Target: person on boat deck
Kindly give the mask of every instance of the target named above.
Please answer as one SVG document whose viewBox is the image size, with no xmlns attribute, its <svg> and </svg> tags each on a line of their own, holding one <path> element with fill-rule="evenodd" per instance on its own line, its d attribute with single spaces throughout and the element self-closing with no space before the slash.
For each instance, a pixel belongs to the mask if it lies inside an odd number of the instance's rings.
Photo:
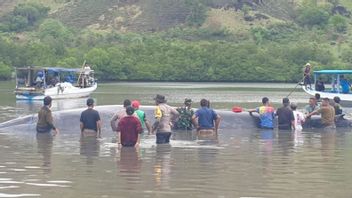
<svg viewBox="0 0 352 198">
<path fill-rule="evenodd" d="M 201 99 L 200 104 L 201 108 L 196 111 L 192 118 L 193 123 L 197 130 L 198 135 L 208 134 L 211 135 L 216 135 L 218 134 L 218 130 L 220 123 L 221 119 L 219 115 L 212 109 L 209 106 L 209 101 L 205 99 Z"/>
<path fill-rule="evenodd" d="M 88 98 L 86 102 L 86 104 L 88 108 L 82 112 L 80 118 L 80 122 L 81 136 L 96 136 L 97 138 L 101 138 L 101 121 L 100 116 L 98 111 L 93 109 L 94 107 L 94 101 L 92 98 Z"/>
<path fill-rule="evenodd" d="M 53 78 L 52 78 L 50 82 L 51 82 L 51 86 L 56 86 L 56 84 L 60 82 L 59 75 L 58 73 L 55 73 Z"/>
<path fill-rule="evenodd" d="M 118 146 L 129 147 L 138 147 L 140 143 L 140 134 L 142 133 L 143 129 L 142 129 L 140 120 L 135 116 L 133 115 L 134 113 L 134 108 L 130 106 L 129 106 L 125 108 L 126 115 L 119 121 L 117 129 L 119 133 L 118 138 Z"/>
<path fill-rule="evenodd" d="M 279 108 L 276 112 L 276 114 L 278 117 L 278 128 L 282 130 L 290 130 L 293 128 L 294 130 L 294 116 L 293 112 L 290 108 L 290 102 L 288 98 L 283 98 L 282 102 L 283 106 Z"/>
<path fill-rule="evenodd" d="M 317 91 L 321 91 L 321 92 L 325 91 L 325 86 L 323 81 L 321 80 L 323 79 L 318 79 L 315 86 L 315 90 Z"/>
<path fill-rule="evenodd" d="M 294 123 L 293 125 L 295 130 L 297 131 L 301 131 L 303 129 L 302 125 L 303 125 L 305 121 L 305 117 L 303 113 L 299 111 L 297 111 L 297 104 L 293 103 L 292 102 L 290 106 L 293 112 L 294 118 Z"/>
<path fill-rule="evenodd" d="M 151 134 L 151 125 L 149 121 L 147 120 L 145 112 L 139 109 L 140 105 L 140 102 L 138 100 L 134 100 L 131 102 L 131 106 L 134 108 L 135 112 L 134 110 L 135 113 L 138 117 L 141 123 L 142 127 L 142 128 L 146 128 L 148 132 L 148 134 Z"/>
<path fill-rule="evenodd" d="M 257 112 L 259 115 L 259 124 L 260 128 L 269 129 L 273 129 L 274 127 L 274 121 L 275 113 L 274 115 L 275 110 L 270 104 L 269 100 L 267 97 L 263 97 L 262 99 L 262 103 L 263 105 L 254 109 L 249 110 L 248 112 L 252 115 L 253 112 Z"/>
<path fill-rule="evenodd" d="M 344 75 L 341 75 L 340 78 L 340 84 L 342 93 L 346 93 L 345 94 L 349 93 L 351 86 L 350 82 L 346 79 L 345 79 Z"/>
<path fill-rule="evenodd" d="M 131 106 L 131 101 L 129 99 L 125 99 L 123 102 L 123 107 L 124 107 L 123 109 L 118 111 L 118 112 L 114 114 L 110 121 L 110 123 L 111 127 L 114 132 L 117 132 L 117 125 L 120 119 L 121 119 L 126 116 L 127 116 L 126 109 L 129 106 Z M 134 116 L 138 118 L 136 114 L 133 114 Z"/>
<path fill-rule="evenodd" d="M 166 104 L 167 100 L 166 102 L 165 96 L 157 94 L 155 98 L 154 99 L 156 104 L 155 113 L 155 118 L 156 120 L 152 127 L 152 132 L 153 134 L 156 130 L 156 143 L 159 144 L 168 144 L 171 134 L 172 121 L 177 119 L 179 115 L 179 113 L 173 108 Z"/>
<path fill-rule="evenodd" d="M 305 106 L 306 114 L 308 114 L 320 108 L 320 106 L 319 106 L 315 97 L 311 97 L 310 99 L 309 97 L 309 104 Z"/>
<path fill-rule="evenodd" d="M 35 81 L 35 86 L 38 88 L 42 87 L 44 82 L 44 76 L 42 71 L 38 71 L 37 74 Z"/>
<path fill-rule="evenodd" d="M 194 112 L 192 108 L 191 109 L 192 101 L 192 100 L 188 98 L 186 98 L 183 106 L 176 109 L 179 113 L 180 114 L 179 118 L 175 124 L 174 128 L 180 130 L 192 130 L 193 125 L 192 122 L 192 118 L 194 114 Z"/>
<path fill-rule="evenodd" d="M 311 64 L 309 63 L 307 63 L 304 68 L 304 78 L 303 82 L 306 89 L 308 88 L 308 84 L 309 85 L 309 89 L 311 89 L 311 76 L 310 78 L 311 72 Z"/>
<path fill-rule="evenodd" d="M 325 128 L 327 127 L 330 128 L 335 128 L 335 109 L 330 105 L 329 100 L 328 98 L 324 98 L 322 101 L 322 105 L 319 109 L 312 112 L 307 115 L 307 118 L 309 118 L 313 115 L 316 115 L 321 114 L 320 124 Z"/>
<path fill-rule="evenodd" d="M 336 96 L 333 98 L 334 102 L 333 106 L 335 110 L 335 115 L 342 115 L 342 108 L 340 104 L 341 99 L 337 96 Z"/>
<path fill-rule="evenodd" d="M 59 132 L 59 130 L 54 126 L 53 121 L 52 113 L 50 109 L 52 104 L 52 99 L 50 96 L 46 96 L 43 101 L 44 102 L 44 106 L 42 107 L 38 113 L 38 119 L 36 127 L 36 131 L 39 133 L 48 133 L 52 131 L 53 129 L 54 133 L 54 136 L 58 134 Z"/>
</svg>

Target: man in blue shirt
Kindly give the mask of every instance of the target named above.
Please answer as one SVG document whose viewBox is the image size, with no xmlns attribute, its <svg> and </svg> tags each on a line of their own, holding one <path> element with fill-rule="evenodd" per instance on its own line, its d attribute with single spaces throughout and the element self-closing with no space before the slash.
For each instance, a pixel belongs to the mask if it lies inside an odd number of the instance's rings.
<svg viewBox="0 0 352 198">
<path fill-rule="evenodd" d="M 214 133 L 217 135 L 218 130 L 220 122 L 220 116 L 216 114 L 216 113 L 213 109 L 209 108 L 209 104 L 208 100 L 204 99 L 203 98 L 200 102 L 200 104 L 201 108 L 197 110 L 193 116 L 192 120 L 197 129 L 198 133 Z"/>
</svg>

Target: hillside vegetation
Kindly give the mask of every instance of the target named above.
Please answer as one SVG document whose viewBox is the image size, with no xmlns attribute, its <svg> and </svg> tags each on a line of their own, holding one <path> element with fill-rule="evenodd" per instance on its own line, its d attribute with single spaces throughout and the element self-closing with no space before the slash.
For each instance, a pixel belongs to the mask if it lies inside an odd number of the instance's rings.
<svg viewBox="0 0 352 198">
<path fill-rule="evenodd" d="M 315 69 L 352 69 L 351 18 L 352 3 L 348 0 L 98 0 L 0 0 L 0 79 L 9 79 L 14 67 L 33 65 L 47 66 L 78 67 L 86 60 L 95 70 L 100 80 L 199 81 L 230 81 L 297 82 L 302 78 L 302 67 L 307 62 L 311 62 Z"/>
</svg>

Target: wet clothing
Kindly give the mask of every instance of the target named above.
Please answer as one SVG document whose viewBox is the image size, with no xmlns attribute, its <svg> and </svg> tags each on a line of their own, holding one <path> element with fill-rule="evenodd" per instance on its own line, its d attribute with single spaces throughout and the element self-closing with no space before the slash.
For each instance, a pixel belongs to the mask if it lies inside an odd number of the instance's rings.
<svg viewBox="0 0 352 198">
<path fill-rule="evenodd" d="M 314 111 L 318 110 L 320 108 L 319 105 L 312 106 L 308 105 L 306 106 L 305 107 L 306 113 L 308 113 L 308 114 L 313 112 Z"/>
<path fill-rule="evenodd" d="M 119 120 L 120 120 L 124 117 L 127 116 L 126 110 L 124 107 L 123 109 L 114 114 L 110 121 L 110 124 L 113 131 L 117 131 L 117 127 Z M 135 114 L 137 113 L 134 113 L 133 116 L 137 118 L 139 117 Z"/>
<path fill-rule="evenodd" d="M 284 130 L 291 130 L 292 126 L 292 121 L 296 120 L 294 118 L 294 116 L 293 111 L 288 107 L 281 107 L 277 110 L 276 114 L 278 117 L 278 128 Z"/>
<path fill-rule="evenodd" d="M 125 116 L 119 121 L 117 130 L 120 131 L 121 142 L 122 146 L 130 147 L 135 145 L 137 142 L 138 138 L 138 134 L 141 134 L 143 129 L 142 128 L 139 119 L 134 116 Z"/>
<path fill-rule="evenodd" d="M 336 115 L 341 115 L 342 113 L 342 108 L 340 104 L 336 103 L 334 104 L 335 114 Z"/>
<path fill-rule="evenodd" d="M 93 130 L 97 132 L 97 122 L 100 121 L 100 117 L 99 112 L 91 108 L 89 108 L 87 109 L 81 113 L 80 122 L 83 123 L 83 130 L 86 129 Z"/>
<path fill-rule="evenodd" d="M 164 103 L 158 104 L 155 110 L 155 114 L 156 122 L 155 121 L 154 125 L 156 128 L 156 143 L 159 144 L 165 144 L 169 143 L 169 141 L 171 134 L 171 126 L 172 120 L 176 119 L 178 117 L 179 113 L 174 109 L 168 105 Z"/>
<path fill-rule="evenodd" d="M 37 132 L 40 133 L 51 132 L 49 131 L 54 130 L 56 129 L 53 123 L 53 119 L 51 111 L 48 106 L 43 106 L 38 113 L 38 120 L 36 128 Z"/>
<path fill-rule="evenodd" d="M 214 127 L 214 122 L 218 117 L 218 116 L 214 110 L 207 107 L 202 107 L 195 112 L 195 117 L 199 119 L 198 120 L 199 130 L 204 129 L 213 129 Z"/>
<path fill-rule="evenodd" d="M 186 107 L 181 107 L 176 109 L 179 113 L 179 117 L 177 122 L 175 124 L 175 129 L 186 130 L 192 130 L 192 116 L 194 115 L 194 111 L 193 110 Z"/>
<path fill-rule="evenodd" d="M 303 113 L 295 110 L 294 112 L 293 110 L 294 119 L 294 123 L 296 131 L 297 130 L 301 130 L 303 129 L 302 125 L 303 125 L 305 121 L 305 117 Z"/>
<path fill-rule="evenodd" d="M 144 127 L 145 129 L 145 125 L 146 115 L 144 111 L 137 109 L 139 110 L 135 110 L 135 113 L 138 117 L 141 123 L 143 129 Z"/>
<path fill-rule="evenodd" d="M 274 111 L 275 111 L 273 107 L 269 106 L 261 106 L 256 108 L 256 112 L 259 114 L 260 122 L 260 127 L 263 128 L 268 128 L 273 129 L 274 125 Z"/>
<path fill-rule="evenodd" d="M 330 126 L 334 126 L 335 124 L 335 110 L 332 106 L 328 105 L 330 106 L 324 106 L 320 108 L 317 112 L 317 113 L 321 114 L 321 122 L 324 126 L 325 127 Z"/>
<path fill-rule="evenodd" d="M 160 133 L 161 132 L 157 133 L 156 134 L 156 143 L 159 144 L 168 144 L 170 140 L 171 134 L 171 132 L 164 132 Z"/>
</svg>

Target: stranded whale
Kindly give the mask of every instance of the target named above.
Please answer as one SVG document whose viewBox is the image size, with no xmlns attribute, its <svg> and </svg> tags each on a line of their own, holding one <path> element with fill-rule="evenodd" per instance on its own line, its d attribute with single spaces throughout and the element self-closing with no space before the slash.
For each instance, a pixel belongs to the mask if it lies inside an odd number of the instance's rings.
<svg viewBox="0 0 352 198">
<path fill-rule="evenodd" d="M 216 112 L 221 116 L 221 120 L 220 129 L 233 130 L 249 130 L 256 129 L 258 125 L 258 119 L 251 116 L 246 112 L 234 113 L 230 111 L 217 110 Z M 59 128 L 61 133 L 76 133 L 80 130 L 79 127 L 80 113 L 86 108 L 79 108 L 81 109 L 66 110 L 53 112 L 55 126 Z M 35 130 L 37 119 L 37 114 L 30 115 L 14 119 L 0 124 L 0 131 L 5 132 L 35 132 Z M 96 106 L 95 109 L 99 111 L 103 125 L 102 131 L 111 131 L 110 120 L 114 113 L 124 108 L 119 105 L 110 105 L 108 106 Z M 155 107 L 151 106 L 141 106 L 140 109 L 146 112 L 147 118 L 149 121 L 154 122 L 154 117 L 153 115 Z M 341 118 L 339 118 L 336 124 L 337 127 L 352 127 L 352 121 Z M 320 126 L 315 124 L 314 126 L 308 124 L 304 127 L 309 128 L 313 127 L 318 129 Z M 319 117 L 318 116 L 311 118 L 314 120 L 319 119 Z"/>
</svg>

